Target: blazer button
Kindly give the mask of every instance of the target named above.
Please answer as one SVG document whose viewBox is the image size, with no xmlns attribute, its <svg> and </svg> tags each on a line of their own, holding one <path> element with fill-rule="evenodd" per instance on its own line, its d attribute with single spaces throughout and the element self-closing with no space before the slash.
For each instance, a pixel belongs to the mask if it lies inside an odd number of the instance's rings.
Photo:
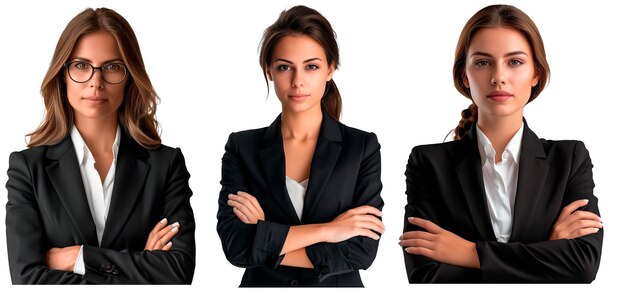
<svg viewBox="0 0 626 290">
<path fill-rule="evenodd" d="M 300 285 L 298 284 L 300 284 L 298 280 L 294 279 L 290 281 L 290 285 L 293 287 L 296 287 Z"/>
<path fill-rule="evenodd" d="M 100 271 L 102 272 L 109 273 L 112 269 L 112 265 L 108 263 L 105 263 L 100 265 Z"/>
</svg>

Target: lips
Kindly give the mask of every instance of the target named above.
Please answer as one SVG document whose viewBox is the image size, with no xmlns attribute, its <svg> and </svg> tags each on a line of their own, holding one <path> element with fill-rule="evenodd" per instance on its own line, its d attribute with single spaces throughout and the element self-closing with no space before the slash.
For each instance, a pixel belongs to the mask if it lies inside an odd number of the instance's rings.
<svg viewBox="0 0 626 290">
<path fill-rule="evenodd" d="M 106 98 L 98 97 L 84 97 L 81 99 L 89 102 L 98 103 L 106 102 L 107 100 Z"/>
<path fill-rule="evenodd" d="M 287 96 L 292 100 L 299 101 L 304 100 L 310 96 L 306 94 L 291 94 Z"/>
<path fill-rule="evenodd" d="M 505 91 L 494 91 L 490 93 L 486 96 L 490 99 L 497 102 L 503 102 L 507 100 L 512 97 L 513 97 L 513 94 L 510 93 Z"/>
</svg>

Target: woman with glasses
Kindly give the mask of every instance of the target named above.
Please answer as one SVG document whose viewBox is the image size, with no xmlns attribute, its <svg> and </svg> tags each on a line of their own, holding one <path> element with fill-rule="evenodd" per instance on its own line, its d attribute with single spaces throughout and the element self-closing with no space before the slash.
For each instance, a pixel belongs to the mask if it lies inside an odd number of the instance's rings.
<svg viewBox="0 0 626 290">
<path fill-rule="evenodd" d="M 155 112 L 158 98 L 146 73 L 137 40 L 129 23 L 112 9 L 86 9 L 70 21 L 60 38 L 41 88 L 45 106 L 45 116 L 39 127 L 29 135 L 28 149 L 10 154 L 7 185 L 8 193 L 6 224 L 8 254 L 11 277 L 14 284 L 168 283 L 191 283 L 195 267 L 195 222 L 189 200 L 192 193 L 188 185 L 189 174 L 181 151 L 161 144 Z"/>
</svg>

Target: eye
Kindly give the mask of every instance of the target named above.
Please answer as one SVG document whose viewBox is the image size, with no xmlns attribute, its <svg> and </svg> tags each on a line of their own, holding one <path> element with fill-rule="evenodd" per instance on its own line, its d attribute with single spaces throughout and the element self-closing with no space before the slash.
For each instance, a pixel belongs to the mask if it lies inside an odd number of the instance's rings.
<svg viewBox="0 0 626 290">
<path fill-rule="evenodd" d="M 486 60 L 478 60 L 480 61 L 476 61 L 475 64 L 478 67 L 484 67 L 490 65 L 490 62 Z"/>
<path fill-rule="evenodd" d="M 91 69 L 91 65 L 85 62 L 79 62 L 81 61 L 72 63 L 72 67 L 79 70 L 84 70 Z"/>
<path fill-rule="evenodd" d="M 307 66 L 306 64 L 306 69 L 309 70 L 315 70 L 319 69 L 319 66 L 315 64 L 308 64 Z"/>
<path fill-rule="evenodd" d="M 276 67 L 278 71 L 286 71 L 290 69 L 290 67 L 289 66 L 284 64 L 281 64 Z"/>
<path fill-rule="evenodd" d="M 121 64 L 115 63 L 111 63 L 103 66 L 103 70 L 104 69 L 108 71 L 115 72 L 121 71 L 123 70 L 123 66 Z"/>
<path fill-rule="evenodd" d="M 522 61 L 517 59 L 512 59 L 514 60 L 510 60 L 509 63 L 514 66 L 518 66 L 523 64 L 523 62 Z"/>
</svg>

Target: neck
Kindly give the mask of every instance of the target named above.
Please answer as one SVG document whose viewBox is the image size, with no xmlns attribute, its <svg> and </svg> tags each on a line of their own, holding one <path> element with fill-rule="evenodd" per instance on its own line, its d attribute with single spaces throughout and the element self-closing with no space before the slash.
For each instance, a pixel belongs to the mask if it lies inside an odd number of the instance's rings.
<svg viewBox="0 0 626 290">
<path fill-rule="evenodd" d="M 74 124 L 88 147 L 93 153 L 110 151 L 115 140 L 118 124 L 116 114 L 113 114 L 115 118 L 92 119 L 78 116 L 75 115 Z"/>
<path fill-rule="evenodd" d="M 523 124 L 523 119 L 521 113 L 519 116 L 503 117 L 483 116 L 479 116 L 477 125 L 479 126 L 481 130 L 487 137 L 496 151 L 496 157 L 499 159 L 507 145 Z"/>
<path fill-rule="evenodd" d="M 284 139 L 289 139 L 304 140 L 312 138 L 317 139 L 321 126 L 323 115 L 321 109 L 317 110 L 310 110 L 303 112 L 297 112 L 283 111 L 281 117 L 281 132 Z"/>
</svg>

